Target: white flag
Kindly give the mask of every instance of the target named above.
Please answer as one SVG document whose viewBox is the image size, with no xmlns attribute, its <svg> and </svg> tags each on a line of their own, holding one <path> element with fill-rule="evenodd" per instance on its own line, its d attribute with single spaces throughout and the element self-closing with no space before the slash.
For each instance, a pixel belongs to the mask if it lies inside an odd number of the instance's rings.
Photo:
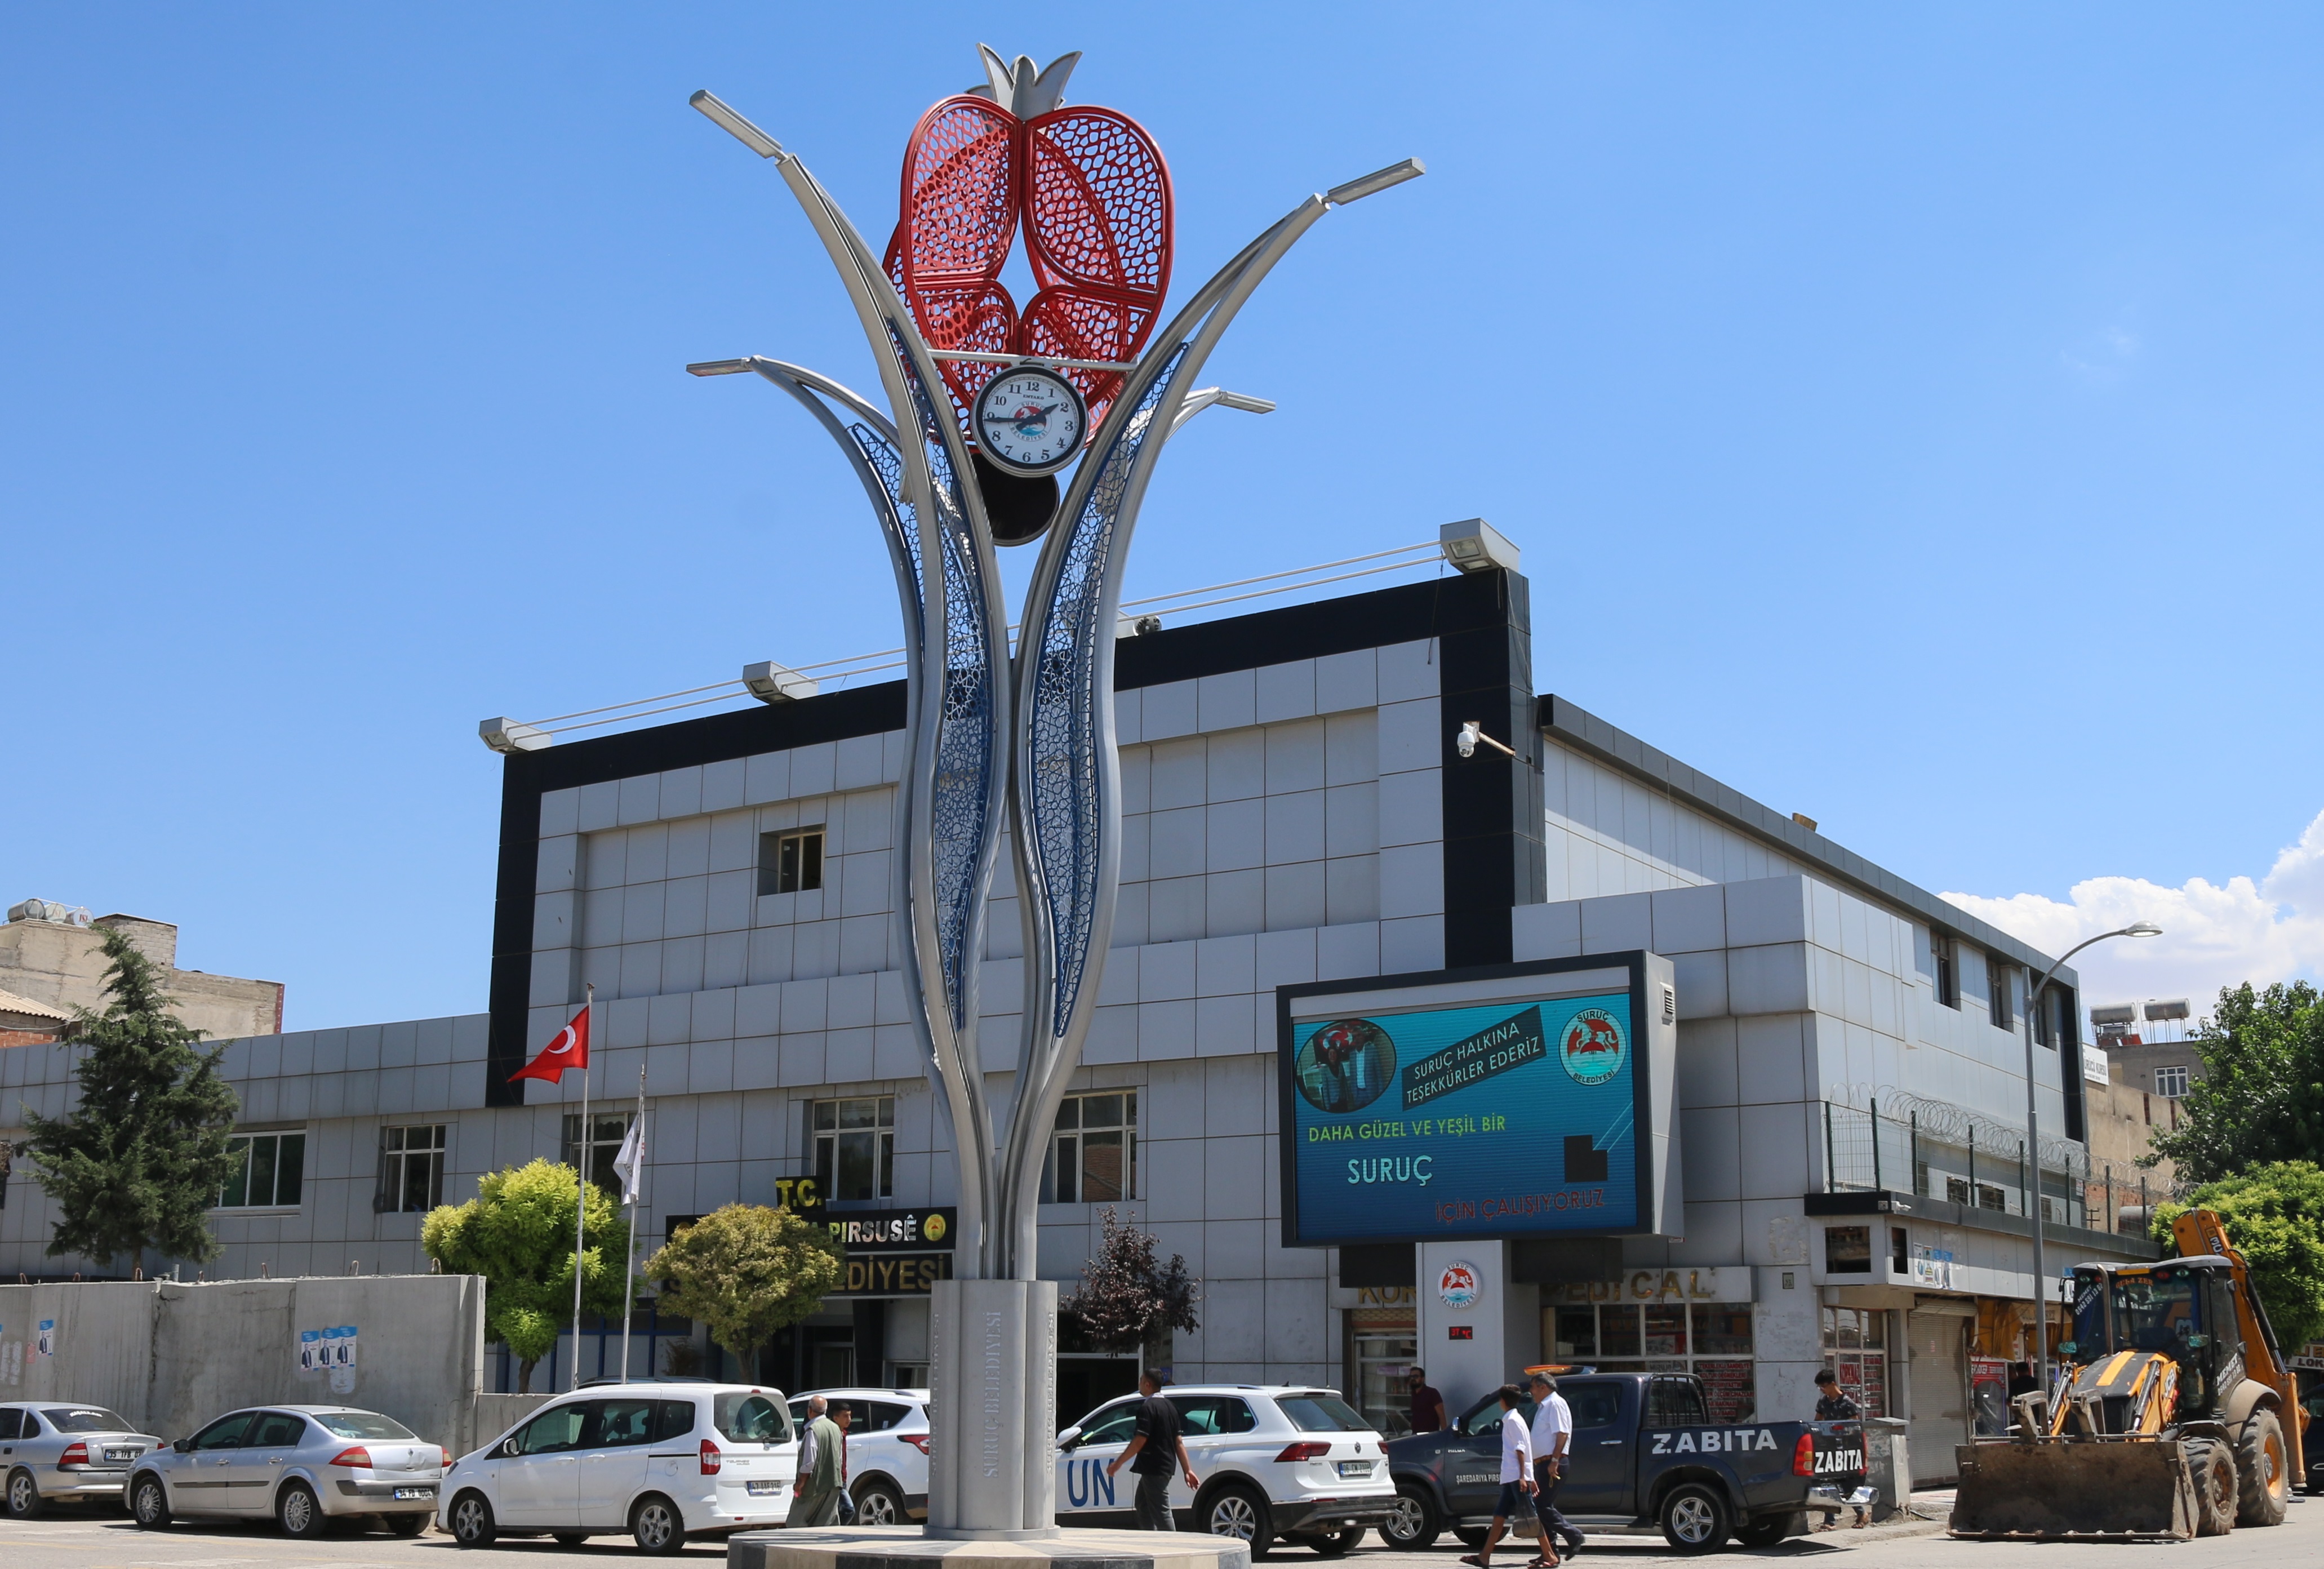
<svg viewBox="0 0 2324 1569">
<path fill-rule="evenodd" d="M 645 1157 L 644 1140 L 641 1117 L 632 1121 L 613 1164 L 622 1180 L 624 1187 L 623 1204 L 633 1204 L 638 1201 Z"/>
</svg>

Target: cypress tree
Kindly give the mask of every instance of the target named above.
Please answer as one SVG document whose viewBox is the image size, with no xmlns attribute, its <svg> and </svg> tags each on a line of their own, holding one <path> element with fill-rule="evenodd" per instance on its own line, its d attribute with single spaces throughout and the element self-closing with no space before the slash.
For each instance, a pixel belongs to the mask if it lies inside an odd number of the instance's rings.
<svg viewBox="0 0 2324 1569">
<path fill-rule="evenodd" d="M 103 938 L 108 1004 L 101 1014 L 81 1008 L 60 1034 L 60 1046 L 83 1052 L 73 1071 L 80 1089 L 77 1104 L 60 1119 L 26 1111 L 30 1153 L 42 1186 L 63 1211 L 45 1252 L 108 1260 L 153 1251 L 165 1257 L 208 1262 L 224 1251 L 204 1222 L 234 1168 L 228 1140 L 238 1109 L 237 1096 L 217 1072 L 225 1047 L 201 1049 L 202 1032 L 187 1027 L 171 1012 L 155 965 L 118 930 L 106 930 Z"/>
</svg>

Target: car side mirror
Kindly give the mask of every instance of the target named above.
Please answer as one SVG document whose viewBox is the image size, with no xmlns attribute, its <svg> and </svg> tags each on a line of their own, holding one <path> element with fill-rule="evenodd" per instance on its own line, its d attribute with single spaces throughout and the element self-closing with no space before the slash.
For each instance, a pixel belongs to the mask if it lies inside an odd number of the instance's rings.
<svg viewBox="0 0 2324 1569">
<path fill-rule="evenodd" d="M 1072 1426 L 1059 1434 L 1056 1443 L 1060 1452 L 1070 1452 L 1078 1446 L 1082 1435 L 1082 1429 L 1078 1426 Z"/>
<path fill-rule="evenodd" d="M 181 1454 L 190 1453 L 192 1448 L 192 1442 L 190 1438 L 180 1438 L 171 1443 L 171 1447 L 175 1453 Z"/>
<path fill-rule="evenodd" d="M 514 1438 L 511 1438 L 497 1445 L 493 1452 L 498 1458 L 514 1458 L 518 1453 Z"/>
</svg>

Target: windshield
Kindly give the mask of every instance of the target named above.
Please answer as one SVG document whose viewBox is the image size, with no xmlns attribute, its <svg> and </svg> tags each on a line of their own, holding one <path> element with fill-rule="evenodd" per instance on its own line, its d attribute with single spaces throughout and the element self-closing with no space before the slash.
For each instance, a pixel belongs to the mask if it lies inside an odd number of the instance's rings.
<svg viewBox="0 0 2324 1569">
<path fill-rule="evenodd" d="M 2176 1273 L 2168 1277 L 2116 1277 L 2112 1289 L 2112 1307 L 2118 1344 L 2121 1348 L 2157 1352 L 2177 1352 L 2202 1343 L 2196 1337 L 2200 1329 L 2196 1300 L 2196 1278 L 2190 1273 Z"/>
<path fill-rule="evenodd" d="M 375 1413 L 355 1411 L 310 1413 L 311 1418 L 334 1435 L 353 1439 L 413 1440 L 417 1435 L 392 1419 Z"/>
<path fill-rule="evenodd" d="M 125 1421 L 115 1414 L 103 1407 L 43 1407 L 41 1412 L 49 1424 L 61 1434 L 84 1434 L 106 1432 L 126 1432 L 130 1430 Z"/>
<path fill-rule="evenodd" d="M 1369 1432 L 1372 1425 L 1336 1396 L 1317 1392 L 1277 1397 L 1277 1404 L 1296 1429 L 1304 1432 Z"/>
<path fill-rule="evenodd" d="M 723 1435 L 739 1442 L 753 1441 L 773 1444 L 787 1443 L 793 1437 L 789 1416 L 778 1395 L 752 1392 L 729 1392 L 715 1397 L 714 1425 Z"/>
</svg>

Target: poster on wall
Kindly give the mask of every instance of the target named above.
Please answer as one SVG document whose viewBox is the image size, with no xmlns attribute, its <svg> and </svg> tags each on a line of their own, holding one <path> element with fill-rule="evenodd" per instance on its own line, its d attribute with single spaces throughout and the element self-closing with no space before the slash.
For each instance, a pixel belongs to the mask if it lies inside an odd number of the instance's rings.
<svg viewBox="0 0 2324 1569">
<path fill-rule="evenodd" d="M 42 1357 L 53 1357 L 56 1353 L 56 1322 L 52 1319 L 42 1319 L 37 1325 L 36 1354 Z"/>
<path fill-rule="evenodd" d="M 1675 1009 L 1667 960 L 1638 953 L 1277 989 L 1285 1245 L 1663 1232 L 1674 1229 L 1676 1204 L 1670 1133 Z"/>
</svg>

